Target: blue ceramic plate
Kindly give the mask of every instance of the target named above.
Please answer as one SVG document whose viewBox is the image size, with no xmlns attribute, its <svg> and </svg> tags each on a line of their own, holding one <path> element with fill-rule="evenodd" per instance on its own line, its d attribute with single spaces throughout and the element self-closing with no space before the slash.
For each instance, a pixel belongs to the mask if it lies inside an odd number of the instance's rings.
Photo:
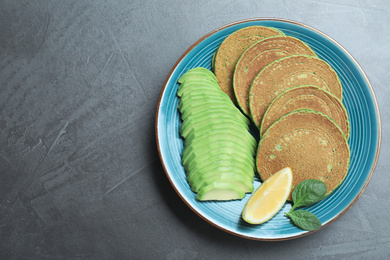
<svg viewBox="0 0 390 260">
<path fill-rule="evenodd" d="M 346 212 L 359 198 L 368 184 L 374 171 L 379 155 L 381 139 L 381 130 L 380 117 L 377 102 L 371 86 L 363 71 L 351 55 L 334 40 L 317 30 L 308 26 L 292 21 L 266 18 L 245 20 L 226 25 L 211 32 L 200 39 L 183 54 L 171 71 L 161 92 L 156 117 L 156 137 L 160 158 L 168 178 L 178 194 L 189 207 L 198 215 L 213 225 L 229 233 L 246 238 L 258 240 L 283 240 L 295 238 L 312 233 L 296 228 L 284 215 L 291 207 L 291 203 L 286 203 L 280 212 L 269 221 L 261 225 L 251 225 L 244 222 L 241 218 L 241 212 L 249 194 L 242 201 L 218 202 L 198 202 L 186 181 L 186 175 L 181 162 L 181 155 L 183 147 L 183 142 L 179 135 L 180 117 L 177 107 L 178 101 L 176 94 L 178 85 L 176 80 L 188 70 L 200 66 L 211 70 L 211 60 L 214 53 L 223 40 L 231 33 L 244 27 L 256 25 L 270 26 L 281 30 L 287 35 L 296 37 L 307 43 L 319 56 L 330 64 L 338 74 L 343 86 L 343 102 L 346 108 L 350 119 L 351 133 L 349 140 L 351 155 L 350 167 L 346 179 L 338 189 L 325 199 L 307 209 L 316 215 L 321 221 L 324 227 L 330 224 Z M 254 187 L 258 187 L 260 182 L 255 180 Z"/>
</svg>

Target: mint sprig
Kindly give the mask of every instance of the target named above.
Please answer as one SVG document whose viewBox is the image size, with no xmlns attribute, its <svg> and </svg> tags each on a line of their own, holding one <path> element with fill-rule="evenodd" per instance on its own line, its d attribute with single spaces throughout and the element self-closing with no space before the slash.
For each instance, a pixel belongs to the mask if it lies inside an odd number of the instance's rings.
<svg viewBox="0 0 390 260">
<path fill-rule="evenodd" d="M 299 207 L 309 206 L 321 200 L 325 197 L 327 191 L 327 187 L 325 183 L 319 180 L 313 179 L 309 179 L 303 181 L 296 186 L 292 194 L 293 206 L 288 213 L 284 214 L 289 217 L 293 224 L 302 229 L 309 231 L 313 231 L 321 228 L 322 224 L 320 220 L 312 213 L 306 210 L 294 210 Z"/>
</svg>

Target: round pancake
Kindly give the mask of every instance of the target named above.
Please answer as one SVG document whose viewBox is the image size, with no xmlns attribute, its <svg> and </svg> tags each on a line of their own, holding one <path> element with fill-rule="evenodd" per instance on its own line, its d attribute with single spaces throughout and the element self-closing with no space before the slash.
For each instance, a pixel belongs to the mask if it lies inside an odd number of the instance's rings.
<svg viewBox="0 0 390 260">
<path fill-rule="evenodd" d="M 311 110 L 297 110 L 282 117 L 271 126 L 265 133 L 260 142 L 256 157 L 256 167 L 263 182 L 273 174 L 285 167 L 291 167 L 293 174 L 293 183 L 292 190 L 302 181 L 308 179 L 317 179 L 323 181 L 327 186 L 327 196 L 342 183 L 348 171 L 350 156 L 350 151 L 347 142 L 343 133 L 334 121 L 324 114 Z M 288 199 L 291 200 L 291 192 Z"/>
<path fill-rule="evenodd" d="M 249 102 L 248 97 L 250 88 L 254 79 L 262 69 L 272 62 L 281 58 L 288 56 L 299 54 L 314 56 L 317 56 L 312 49 L 306 44 L 297 38 L 289 36 L 272 36 L 259 41 L 252 45 L 242 54 L 235 67 L 233 79 L 233 87 L 236 99 L 243 113 L 249 116 L 250 115 L 249 108 Z"/>
<path fill-rule="evenodd" d="M 249 98 L 249 106 L 252 119 L 257 127 L 259 127 L 266 110 L 274 98 L 284 91 L 290 88 L 302 85 L 313 85 L 329 91 L 341 100 L 342 98 L 342 87 L 339 79 L 336 73 L 331 67 L 330 65 L 323 60 L 316 57 L 304 55 L 293 55 L 275 61 L 265 67 L 255 78 L 250 89 Z"/>
<path fill-rule="evenodd" d="M 224 92 L 229 95 L 233 102 L 237 105 L 232 85 L 234 69 L 237 62 L 240 57 L 245 50 L 254 43 L 266 37 L 282 34 L 282 32 L 276 29 L 268 27 L 260 26 L 249 26 L 236 31 L 228 36 L 221 44 L 213 58 L 214 62 L 213 63 L 214 72 L 218 80 L 219 85 Z"/>
<path fill-rule="evenodd" d="M 315 86 L 299 86 L 282 92 L 279 96 L 274 99 L 264 114 L 260 129 L 260 135 L 263 135 L 271 124 L 284 115 L 295 110 L 302 109 L 311 109 L 325 114 L 332 118 L 335 122 L 342 130 L 347 139 L 349 138 L 349 133 L 350 129 L 347 111 L 341 101 L 331 93 Z"/>
</svg>

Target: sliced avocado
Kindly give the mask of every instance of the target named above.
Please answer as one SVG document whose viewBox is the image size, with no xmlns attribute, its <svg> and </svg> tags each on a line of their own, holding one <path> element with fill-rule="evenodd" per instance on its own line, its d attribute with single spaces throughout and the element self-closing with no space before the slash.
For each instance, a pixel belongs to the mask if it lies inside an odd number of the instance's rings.
<svg viewBox="0 0 390 260">
<path fill-rule="evenodd" d="M 240 163 L 243 167 L 254 168 L 254 157 L 246 154 L 238 153 L 233 148 L 229 147 L 224 147 L 224 149 L 217 149 L 210 151 L 205 151 L 198 156 L 194 156 L 192 160 L 188 160 L 184 166 L 187 171 L 192 171 L 198 168 L 200 168 L 215 162 L 216 160 L 220 161 L 221 160 L 234 160 Z"/>
<path fill-rule="evenodd" d="M 201 158 L 205 154 L 210 154 L 210 151 L 215 151 L 222 150 L 229 153 L 233 149 L 234 154 L 238 154 L 238 156 L 254 157 L 255 152 L 255 148 L 248 144 L 240 140 L 236 140 L 232 138 L 227 135 L 225 138 L 219 138 L 213 137 L 202 140 L 202 144 L 194 143 L 194 145 L 187 146 L 183 149 L 182 158 L 182 165 L 188 165 L 193 160 L 197 158 Z"/>
<path fill-rule="evenodd" d="M 228 173 L 240 175 L 241 176 L 243 180 L 247 180 L 249 183 L 249 181 L 253 183 L 255 174 L 249 174 L 245 172 L 240 168 L 231 165 L 225 165 L 214 167 L 208 167 L 206 171 L 200 174 L 187 174 L 186 178 L 188 183 L 191 185 L 203 179 L 207 179 L 212 177 L 215 175 Z"/>
<path fill-rule="evenodd" d="M 241 112 L 234 108 L 233 108 L 231 104 L 227 103 L 227 101 L 225 97 L 217 96 L 212 96 L 212 97 L 205 95 L 196 95 L 192 96 L 186 96 L 180 99 L 179 101 L 178 108 L 181 113 L 183 113 L 186 111 L 202 107 L 205 105 L 212 105 L 212 107 L 222 107 L 222 106 L 230 110 L 235 111 L 241 113 Z"/>
<path fill-rule="evenodd" d="M 247 142 L 243 139 L 236 138 L 235 136 L 227 135 L 219 135 L 215 136 L 213 135 L 198 141 L 200 142 L 194 142 L 193 145 L 186 145 L 183 150 L 182 155 L 182 164 L 187 165 L 196 158 L 202 157 L 205 153 L 207 154 L 214 153 L 217 151 L 233 152 L 233 154 L 238 154 L 238 156 L 254 157 L 255 152 L 256 148 L 251 143 Z"/>
<path fill-rule="evenodd" d="M 205 78 L 214 79 L 216 82 L 217 80 L 215 76 L 214 73 L 207 69 L 202 67 L 198 67 L 189 70 L 179 77 L 178 82 L 179 83 L 183 83 L 186 79 L 193 78 L 198 78 L 205 79 Z"/>
<path fill-rule="evenodd" d="M 213 121 L 214 124 L 227 124 L 236 125 L 236 126 L 245 130 L 249 130 L 249 126 L 237 120 L 232 120 L 231 116 L 226 114 L 222 115 L 218 115 L 208 114 L 207 116 L 202 119 L 197 120 L 193 120 L 187 119 L 180 127 L 180 133 L 185 139 L 192 131 L 196 131 L 203 126 L 210 124 L 210 121 Z"/>
<path fill-rule="evenodd" d="M 197 125 L 195 131 L 190 132 L 184 137 L 186 141 L 185 145 L 190 144 L 194 141 L 198 142 L 204 138 L 208 138 L 213 136 L 218 137 L 218 135 L 224 136 L 228 135 L 232 135 L 236 139 L 245 141 L 249 143 L 254 147 L 258 145 L 255 139 L 251 134 L 248 129 L 250 128 L 241 122 L 236 121 L 229 125 L 224 118 L 218 118 L 218 122 L 222 125 L 212 125 L 211 127 L 206 123 L 201 125 Z"/>
<path fill-rule="evenodd" d="M 194 123 L 203 121 L 207 118 L 214 117 L 212 118 L 217 117 L 228 115 L 232 120 L 237 120 L 241 122 L 245 125 L 249 125 L 250 120 L 235 110 L 223 106 L 219 107 L 212 104 L 206 104 L 202 107 L 204 108 L 190 110 L 191 113 L 192 111 L 192 115 L 186 118 L 183 122 L 184 124 L 187 120 L 191 120 L 193 124 Z M 182 113 L 187 115 L 186 111 Z"/>
<path fill-rule="evenodd" d="M 212 90 L 220 90 L 219 86 L 217 82 L 211 79 L 203 78 L 196 78 L 192 79 L 190 78 L 185 81 L 178 86 L 178 96 L 181 96 L 181 94 L 183 91 L 187 89 L 194 88 L 196 89 L 203 86 L 205 87 L 209 87 Z"/>
<path fill-rule="evenodd" d="M 180 101 L 185 103 L 188 99 L 195 100 L 208 101 L 216 99 L 221 100 L 225 100 L 228 104 L 228 96 L 226 95 L 221 95 L 221 93 L 217 91 L 206 91 L 203 89 L 195 89 L 197 90 L 192 90 L 188 92 L 181 96 Z"/>
<path fill-rule="evenodd" d="M 202 186 L 206 186 L 203 184 L 210 184 L 210 182 L 218 181 L 219 182 L 223 182 L 223 180 L 228 179 L 238 180 L 240 182 L 244 182 L 246 186 L 253 188 L 254 177 L 253 176 L 249 176 L 240 172 L 231 170 L 227 170 L 223 167 L 220 167 L 213 171 L 206 173 L 202 175 L 195 176 L 195 177 L 191 179 L 187 179 L 187 180 L 191 187 L 194 192 L 198 192 Z M 244 191 L 247 189 L 243 189 Z"/>
<path fill-rule="evenodd" d="M 241 199 L 245 197 L 245 192 L 237 186 L 231 183 L 215 182 L 203 187 L 197 194 L 196 199 L 200 201 L 204 201 L 213 200 L 221 201 L 236 200 Z"/>
<path fill-rule="evenodd" d="M 215 114 L 216 116 L 221 115 L 223 115 L 230 112 L 228 108 L 220 107 L 206 106 L 205 104 L 205 106 L 198 108 L 200 109 L 195 109 L 188 112 L 182 113 L 182 118 L 184 122 L 188 119 L 194 121 L 200 120 L 203 121 L 202 118 L 206 118 L 206 114 L 207 116 L 210 114 Z M 245 117 L 243 117 L 238 114 L 232 114 L 231 117 L 235 120 L 239 121 L 244 125 L 248 125 L 249 119 Z"/>
<path fill-rule="evenodd" d="M 214 88 L 215 86 L 219 86 L 218 83 L 215 78 L 210 78 L 202 77 L 201 75 L 197 74 L 193 75 L 185 75 L 186 77 L 184 81 L 179 85 L 178 90 L 184 88 L 186 88 L 191 85 L 196 84 L 203 84 L 211 86 Z"/>
<path fill-rule="evenodd" d="M 191 81 L 187 82 L 187 81 L 179 85 L 177 92 L 177 96 L 181 97 L 182 96 L 189 92 L 194 90 L 195 89 L 201 89 L 205 91 L 207 91 L 222 92 L 217 83 L 209 81 L 202 80 L 198 80 L 196 81 Z"/>
<path fill-rule="evenodd" d="M 198 83 L 190 83 L 187 87 L 178 89 L 177 95 L 181 97 L 179 102 L 178 107 L 181 112 L 186 109 L 187 106 L 195 106 L 194 103 L 195 99 L 197 101 L 196 104 L 197 106 L 202 105 L 203 102 L 216 102 L 216 104 L 220 104 L 224 103 L 229 106 L 233 109 L 233 108 L 240 112 L 233 104 L 228 96 L 221 90 L 217 83 L 214 87 L 210 84 Z"/>
<path fill-rule="evenodd" d="M 226 104 L 226 100 L 222 97 L 218 98 L 211 98 L 213 99 L 196 97 L 194 99 L 190 97 L 186 98 L 187 97 L 184 98 L 179 100 L 178 107 L 179 111 L 182 113 L 186 112 L 185 111 L 200 107 L 201 107 L 206 104 L 214 104 L 214 106 L 218 106 L 221 104 Z"/>
<path fill-rule="evenodd" d="M 240 168 L 236 167 L 233 165 L 229 165 L 225 166 L 224 165 L 216 167 L 212 167 L 212 169 L 208 171 L 203 173 L 204 174 L 189 175 L 186 177 L 188 182 L 192 185 L 196 183 L 197 182 L 207 180 L 212 177 L 218 175 L 222 174 L 225 175 L 236 175 L 241 179 L 246 182 L 251 183 L 254 181 L 255 174 L 249 174 L 245 172 Z"/>
<path fill-rule="evenodd" d="M 235 110 L 231 109 L 231 107 L 227 106 L 218 106 L 211 103 L 207 103 L 202 106 L 195 107 L 194 109 L 188 110 L 183 111 L 181 115 L 184 122 L 186 118 L 189 118 L 193 119 L 196 117 L 211 113 L 220 114 L 228 113 L 232 112 L 233 113 L 232 118 L 234 116 L 236 119 L 241 121 L 245 124 L 249 125 L 250 120 Z"/>
<path fill-rule="evenodd" d="M 189 75 L 184 74 L 181 78 L 180 76 L 181 81 L 180 84 L 186 84 L 192 82 L 206 82 L 214 84 L 218 84 L 218 82 L 215 77 L 205 77 L 202 72 L 195 72 L 197 73 L 187 74 Z"/>
<path fill-rule="evenodd" d="M 207 176 L 206 178 L 202 176 L 198 178 L 193 181 L 191 186 L 191 190 L 195 192 L 199 192 L 199 190 L 205 186 L 207 186 L 214 182 L 226 182 L 234 184 L 234 185 L 239 187 L 246 193 L 250 193 L 254 190 L 253 183 L 253 177 L 252 179 L 243 174 L 239 174 L 232 172 L 225 172 L 219 173 L 215 172 L 212 176 Z"/>
<path fill-rule="evenodd" d="M 195 158 L 200 158 L 209 153 L 211 156 L 211 150 L 213 154 L 217 151 L 231 152 L 233 148 L 233 155 L 249 157 L 250 158 L 254 157 L 257 148 L 249 146 L 248 144 L 240 145 L 239 141 L 233 140 L 235 141 L 228 140 L 224 138 L 220 138 L 212 143 L 209 143 L 206 141 L 201 142 L 205 145 L 198 145 L 198 143 L 194 143 L 194 145 L 185 146 L 183 150 L 182 157 L 182 165 L 188 165 L 191 161 L 197 159 Z M 196 147 L 192 147 L 196 145 Z M 209 139 L 204 139 L 207 140 Z"/>
<path fill-rule="evenodd" d="M 242 121 L 249 125 L 251 123 L 250 119 L 245 116 L 237 109 L 223 100 L 215 98 L 216 99 L 210 100 L 200 100 L 202 99 L 189 100 L 184 104 L 179 102 L 178 108 L 181 114 L 186 114 L 191 113 L 198 112 L 202 110 L 209 109 L 223 108 L 227 112 L 223 112 L 223 114 L 229 113 L 240 119 Z"/>
<path fill-rule="evenodd" d="M 178 96 L 182 96 L 182 93 L 192 91 L 201 87 L 208 88 L 215 91 L 218 90 L 220 90 L 218 83 L 211 79 L 204 79 L 198 78 L 200 79 L 188 79 L 184 82 L 179 85 L 177 94 Z"/>
<path fill-rule="evenodd" d="M 203 100 L 211 100 L 218 97 L 220 99 L 224 99 L 228 104 L 232 103 L 231 100 L 229 102 L 228 99 L 229 97 L 221 90 L 205 84 L 195 83 L 197 84 L 194 83 L 190 84 L 185 88 L 181 89 L 178 95 L 180 94 L 181 99 L 186 100 L 186 98 L 194 97 L 197 96 L 201 95 L 203 98 Z"/>
<path fill-rule="evenodd" d="M 204 145 L 204 141 L 209 141 L 205 139 L 209 138 L 209 136 L 213 136 L 217 138 L 221 136 L 231 135 L 234 138 L 242 139 L 243 141 L 251 144 L 251 147 L 257 147 L 257 142 L 253 136 L 247 130 L 243 130 L 243 127 L 238 127 L 233 124 L 229 125 L 211 124 L 206 124 L 189 134 L 186 138 L 185 147 L 195 145 L 193 146 L 200 145 Z"/>
<path fill-rule="evenodd" d="M 196 199 L 201 200 L 223 200 L 242 199 L 246 192 L 252 192 L 255 169 L 255 160 L 254 156 L 257 145 L 256 141 L 249 131 L 250 119 L 243 115 L 240 110 L 235 107 L 229 96 L 222 91 L 215 76 L 211 71 L 199 67 L 188 71 L 179 78 L 179 86 L 176 94 L 180 97 L 178 108 L 181 114 L 182 123 L 179 130 L 184 140 L 184 147 L 182 155 L 182 162 L 187 174 L 187 179 L 193 191 L 198 192 Z"/>
<path fill-rule="evenodd" d="M 206 164 L 205 163 L 202 167 L 198 167 L 191 171 L 187 171 L 187 178 L 193 179 L 195 176 L 204 174 L 210 171 L 213 171 L 219 167 L 232 167 L 233 172 L 234 171 L 243 172 L 241 173 L 246 174 L 249 176 L 253 176 L 254 174 L 255 169 L 255 165 L 254 165 L 250 167 L 246 165 L 243 164 L 239 161 L 234 158 L 230 159 L 210 161 Z"/>
</svg>

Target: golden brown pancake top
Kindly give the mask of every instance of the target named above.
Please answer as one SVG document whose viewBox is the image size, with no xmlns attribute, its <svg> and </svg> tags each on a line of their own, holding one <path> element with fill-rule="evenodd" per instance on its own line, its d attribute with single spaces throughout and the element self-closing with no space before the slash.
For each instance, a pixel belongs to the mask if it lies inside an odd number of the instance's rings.
<svg viewBox="0 0 390 260">
<path fill-rule="evenodd" d="M 249 106 L 249 99 L 248 97 L 250 88 L 255 77 L 262 69 L 272 62 L 281 58 L 297 54 L 301 54 L 313 56 L 316 56 L 313 50 L 306 44 L 300 40 L 294 37 L 280 35 L 282 36 L 276 36 L 268 37 L 255 43 L 244 52 L 237 63 L 234 72 L 233 85 L 235 96 L 241 109 L 246 115 L 250 115 Z"/>
<path fill-rule="evenodd" d="M 254 43 L 266 37 L 277 35 L 281 33 L 280 31 L 273 28 L 261 26 L 251 26 L 240 29 L 229 35 L 221 44 L 217 51 L 214 62 L 214 71 L 221 89 L 230 97 L 235 104 L 238 104 L 235 98 L 232 84 L 233 78 L 234 69 L 237 62 L 240 57 L 245 50 Z"/>
<path fill-rule="evenodd" d="M 304 55 L 293 55 L 275 61 L 264 68 L 255 78 L 251 87 L 249 97 L 249 105 L 252 118 L 256 126 L 259 127 L 264 114 L 266 110 L 274 98 L 287 89 L 302 85 L 314 85 L 324 89 L 334 94 L 337 98 L 342 99 L 342 87 L 339 79 L 336 73 L 327 62 L 316 57 Z"/>
<path fill-rule="evenodd" d="M 293 174 L 293 186 L 292 190 L 302 181 L 308 179 L 317 179 L 323 181 L 327 186 L 327 196 L 342 183 L 348 171 L 350 154 L 349 148 L 346 140 L 340 128 L 327 116 L 318 112 L 307 110 L 298 110 L 284 116 L 272 125 L 266 132 L 260 142 L 256 160 L 257 169 L 263 181 L 267 179 L 273 174 L 285 167 L 291 167 Z M 291 193 L 288 199 L 291 200 Z"/>
<path fill-rule="evenodd" d="M 332 118 L 342 130 L 347 139 L 349 138 L 349 121 L 346 109 L 340 100 L 328 91 L 314 86 L 300 86 L 285 91 L 272 101 L 271 105 L 267 109 L 262 121 L 260 129 L 260 133 L 262 136 L 271 124 L 284 115 L 298 109 L 311 109 L 325 114 Z"/>
</svg>

